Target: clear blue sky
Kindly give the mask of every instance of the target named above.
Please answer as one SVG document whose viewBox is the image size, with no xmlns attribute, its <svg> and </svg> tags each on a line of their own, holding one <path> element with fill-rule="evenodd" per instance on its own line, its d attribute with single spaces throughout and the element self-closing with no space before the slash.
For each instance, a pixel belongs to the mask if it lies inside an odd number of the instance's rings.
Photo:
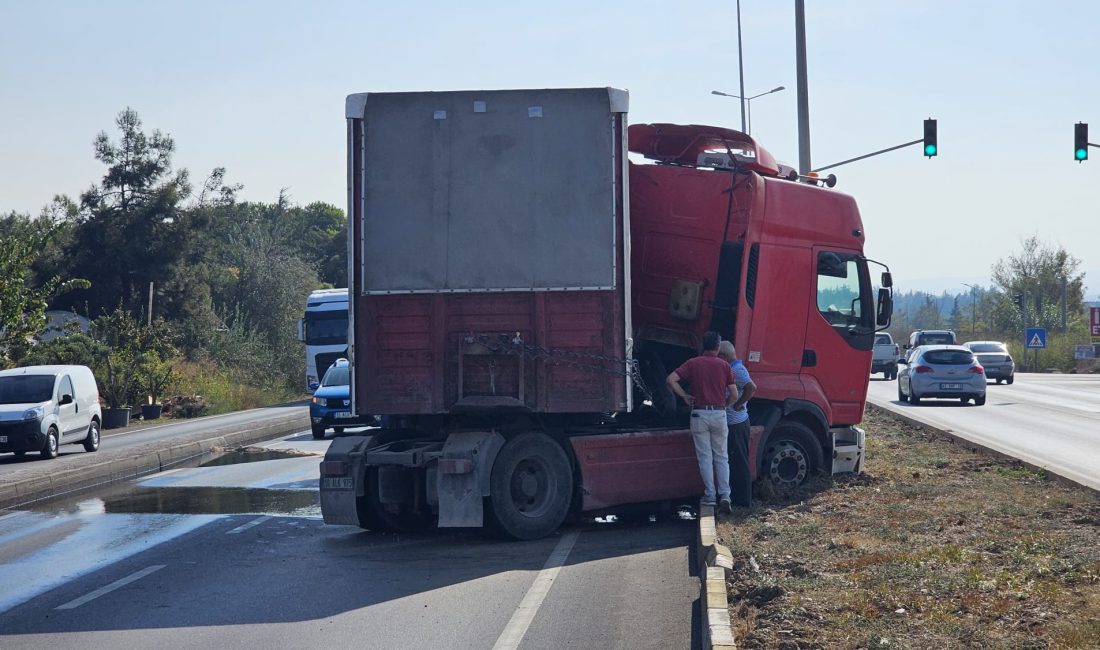
<svg viewBox="0 0 1100 650">
<path fill-rule="evenodd" d="M 685 2 L 634 1 L 480 2 L 259 1 L 183 2 L 12 0 L 0 5 L 0 210 L 36 213 L 58 192 L 75 197 L 103 174 L 92 154 L 92 140 L 101 129 L 115 135 L 113 120 L 128 105 L 139 112 L 147 130 L 159 129 L 176 139 L 176 166 L 188 168 L 197 182 L 214 167 L 225 166 L 230 180 L 244 184 L 243 198 L 273 202 L 284 187 L 298 204 L 319 200 L 346 206 L 343 99 L 351 92 L 541 87 L 617 86 L 631 91 L 631 120 L 740 126 L 737 100 L 709 95 L 712 89 L 738 93 L 735 1 Z M 813 166 L 820 166 L 921 137 L 923 118 L 938 117 L 941 154 L 928 161 L 916 146 L 839 168 L 837 189 L 856 196 L 865 219 L 869 255 L 891 264 L 899 289 L 966 290 L 958 282 L 986 283 L 994 261 L 1019 250 L 1021 237 L 1036 233 L 1048 243 L 1064 245 L 1089 273 L 1087 299 L 1100 292 L 1097 185 L 1100 174 L 1100 148 L 1083 165 L 1072 161 L 1072 123 L 1093 122 L 1093 142 L 1100 142 L 1100 114 L 1095 29 L 1100 23 L 1100 2 L 908 2 L 807 0 L 810 106 Z M 778 159 L 798 166 L 793 0 L 742 0 L 746 94 L 753 95 L 783 84 L 788 89 L 753 101 L 753 133 Z"/>
</svg>

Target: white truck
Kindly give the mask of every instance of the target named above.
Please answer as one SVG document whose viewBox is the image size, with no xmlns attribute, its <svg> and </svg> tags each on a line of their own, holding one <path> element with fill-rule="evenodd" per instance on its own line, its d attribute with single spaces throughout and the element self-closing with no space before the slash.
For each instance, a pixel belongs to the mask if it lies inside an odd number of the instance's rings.
<svg viewBox="0 0 1100 650">
<path fill-rule="evenodd" d="M 338 359 L 348 357 L 348 288 L 343 288 L 315 290 L 308 296 L 302 320 L 298 320 L 298 339 L 305 343 L 306 367 L 306 386 L 310 391 L 314 390 L 329 367 Z"/>
<path fill-rule="evenodd" d="M 881 332 L 875 335 L 871 368 L 871 374 L 882 372 L 886 380 L 896 379 L 898 370 L 898 364 L 901 354 L 899 345 L 894 342 L 891 335 L 885 332 Z"/>
</svg>

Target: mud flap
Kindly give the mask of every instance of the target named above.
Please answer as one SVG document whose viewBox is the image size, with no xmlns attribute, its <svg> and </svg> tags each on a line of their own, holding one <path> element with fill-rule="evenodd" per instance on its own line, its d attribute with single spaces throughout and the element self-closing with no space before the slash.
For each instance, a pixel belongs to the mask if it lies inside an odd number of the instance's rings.
<svg viewBox="0 0 1100 650">
<path fill-rule="evenodd" d="M 364 453 L 374 436 L 347 436 L 333 439 L 320 466 L 319 492 L 323 519 L 326 524 L 337 525 L 359 525 L 355 497 L 364 495 L 365 481 Z"/>
<path fill-rule="evenodd" d="M 484 523 L 484 511 L 483 498 L 489 495 L 491 474 L 494 460 L 506 440 L 499 434 L 494 432 L 467 432 L 449 435 L 445 443 L 437 468 L 436 483 L 439 506 L 438 527 L 481 527 Z"/>
</svg>

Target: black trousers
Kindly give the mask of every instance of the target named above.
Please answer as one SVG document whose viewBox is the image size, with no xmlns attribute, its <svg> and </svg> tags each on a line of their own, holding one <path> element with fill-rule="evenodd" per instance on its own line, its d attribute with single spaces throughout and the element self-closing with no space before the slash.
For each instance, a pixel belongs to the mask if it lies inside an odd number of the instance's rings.
<svg viewBox="0 0 1100 650">
<path fill-rule="evenodd" d="M 749 427 L 751 423 L 747 420 L 741 423 L 728 425 L 728 448 L 730 472 L 731 501 L 733 505 L 743 507 L 751 507 L 751 485 L 748 454 Z"/>
</svg>

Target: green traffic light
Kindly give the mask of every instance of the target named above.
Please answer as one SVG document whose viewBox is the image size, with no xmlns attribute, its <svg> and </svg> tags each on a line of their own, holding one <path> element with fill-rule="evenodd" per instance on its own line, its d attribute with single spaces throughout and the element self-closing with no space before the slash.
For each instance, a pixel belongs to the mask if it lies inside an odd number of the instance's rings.
<svg viewBox="0 0 1100 650">
<path fill-rule="evenodd" d="M 926 156 L 935 156 L 937 153 L 937 149 L 936 145 L 932 144 L 926 144 L 925 149 L 924 147 L 924 152 Z"/>
<path fill-rule="evenodd" d="M 1087 150 L 1084 148 L 1078 148 L 1075 152 L 1075 158 L 1078 160 L 1086 160 L 1088 156 Z"/>
</svg>

